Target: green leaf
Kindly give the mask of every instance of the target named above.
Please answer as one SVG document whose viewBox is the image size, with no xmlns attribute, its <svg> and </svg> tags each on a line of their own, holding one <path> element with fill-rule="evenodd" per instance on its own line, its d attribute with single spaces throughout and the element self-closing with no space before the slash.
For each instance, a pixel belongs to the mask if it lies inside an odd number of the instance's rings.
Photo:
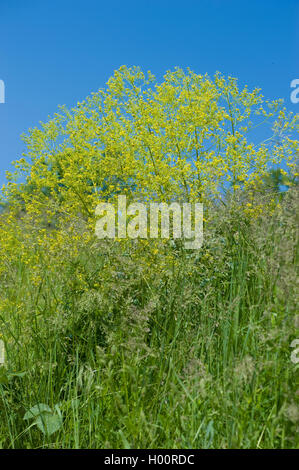
<svg viewBox="0 0 299 470">
<path fill-rule="evenodd" d="M 52 414 L 52 410 L 51 409 L 48 405 L 41 403 L 34 406 L 29 410 L 26 412 L 23 419 L 26 420 L 34 418 L 44 413 L 48 413 Z"/>
<path fill-rule="evenodd" d="M 26 374 L 26 372 L 9 372 L 8 374 L 9 378 L 16 377 L 23 378 Z"/>
<path fill-rule="evenodd" d="M 54 433 L 60 429 L 62 425 L 62 421 L 61 417 L 55 414 L 50 414 L 46 412 L 38 416 L 35 422 L 37 426 L 44 434 L 49 436 Z"/>
</svg>

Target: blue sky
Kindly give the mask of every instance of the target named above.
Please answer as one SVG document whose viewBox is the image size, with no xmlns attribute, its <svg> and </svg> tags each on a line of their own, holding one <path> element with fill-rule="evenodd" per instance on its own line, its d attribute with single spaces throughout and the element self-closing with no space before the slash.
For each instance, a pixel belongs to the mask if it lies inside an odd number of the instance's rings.
<svg viewBox="0 0 299 470">
<path fill-rule="evenodd" d="M 74 105 L 92 92 L 102 88 L 115 69 L 122 65 L 138 65 L 145 70 L 151 70 L 159 79 L 166 70 L 176 66 L 189 67 L 196 72 L 213 74 L 217 70 L 239 78 L 240 82 L 251 87 L 261 87 L 266 98 L 284 98 L 287 108 L 295 112 L 299 112 L 299 104 L 292 104 L 290 100 L 290 82 L 299 76 L 299 0 L 199 0 L 195 1 L 159 0 L 115 0 L 106 2 L 99 0 L 0 0 L 0 77 L 5 83 L 5 103 L 0 105 L 0 185 L 5 182 L 5 170 L 11 169 L 11 161 L 18 159 L 25 148 L 20 138 L 21 133 L 45 120 L 56 111 L 59 104 Z"/>
</svg>

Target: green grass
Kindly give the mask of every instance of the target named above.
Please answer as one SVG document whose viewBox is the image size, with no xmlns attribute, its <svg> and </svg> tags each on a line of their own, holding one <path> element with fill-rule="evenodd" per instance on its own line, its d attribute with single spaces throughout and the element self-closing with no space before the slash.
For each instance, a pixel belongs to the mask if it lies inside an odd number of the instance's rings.
<svg viewBox="0 0 299 470">
<path fill-rule="evenodd" d="M 215 212 L 214 221 L 205 233 L 205 244 L 199 253 L 188 252 L 178 245 L 162 249 L 145 271 L 137 262 L 136 245 L 128 246 L 125 252 L 115 243 L 96 243 L 92 246 L 83 246 L 75 258 L 64 253 L 64 270 L 53 272 L 48 264 L 44 264 L 42 282 L 37 286 L 30 281 L 30 269 L 20 261 L 9 266 L 1 281 L 1 299 L 8 307 L 0 319 L 0 330 L 6 346 L 6 362 L 0 369 L 0 448 L 298 448 L 298 366 L 291 361 L 291 341 L 298 336 L 296 269 L 298 261 L 297 212 L 298 196 L 295 190 L 285 197 L 280 211 L 272 217 L 264 216 L 253 224 L 227 207 Z M 23 420 L 25 413 L 33 406 L 41 403 L 50 406 L 56 419 L 61 414 L 59 429 L 51 434 L 42 432 L 31 420 Z M 171 253 L 171 262 L 165 266 L 165 258 Z"/>
</svg>

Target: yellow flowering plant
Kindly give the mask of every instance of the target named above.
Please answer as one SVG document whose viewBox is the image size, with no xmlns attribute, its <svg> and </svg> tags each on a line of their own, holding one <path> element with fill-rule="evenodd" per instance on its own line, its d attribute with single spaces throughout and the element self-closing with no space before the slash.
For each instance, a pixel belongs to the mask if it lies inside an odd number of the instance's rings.
<svg viewBox="0 0 299 470">
<path fill-rule="evenodd" d="M 292 166 L 299 141 L 292 136 L 298 131 L 298 116 L 288 115 L 280 100 L 269 102 L 265 101 L 258 88 L 250 92 L 246 87 L 240 89 L 236 79 L 216 74 L 213 79 L 190 71 L 186 72 L 178 68 L 165 74 L 163 83 L 157 84 L 151 72 L 146 75 L 137 67 L 129 68 L 122 66 L 108 82 L 106 89 L 93 94 L 70 111 L 62 107 L 61 112 L 39 128 L 31 129 L 24 139 L 27 145 L 26 155 L 16 163 L 17 175 L 23 174 L 26 180 L 25 184 L 17 184 L 11 175 L 3 193 L 10 199 L 17 193 L 24 201 L 28 212 L 37 212 L 50 203 L 58 205 L 60 211 L 73 214 L 78 213 L 90 216 L 99 200 L 110 198 L 121 192 L 145 199 L 199 201 L 221 197 L 228 184 L 234 189 L 241 187 L 251 188 L 262 179 L 269 167 L 284 161 Z M 267 121 L 272 125 L 273 133 L 266 141 L 258 144 L 254 140 L 254 129 Z"/>
<path fill-rule="evenodd" d="M 258 88 L 250 92 L 247 87 L 240 88 L 236 79 L 216 73 L 213 78 L 177 68 L 167 72 L 160 85 L 149 71 L 146 75 L 137 67 L 121 66 L 109 80 L 105 89 L 92 94 L 71 110 L 61 107 L 60 112 L 38 128 L 30 129 L 24 139 L 28 149 L 21 159 L 15 162 L 16 173 L 7 175 L 8 180 L 2 191 L 3 198 L 9 203 L 9 210 L 2 214 L 1 249 L 5 258 L 9 252 L 24 259 L 35 266 L 38 253 L 48 256 L 64 244 L 63 237 L 67 238 L 75 254 L 83 240 L 87 242 L 94 237 L 95 208 L 100 201 L 115 201 L 118 194 L 126 194 L 128 201 L 133 198 L 144 201 L 204 202 L 206 219 L 208 218 L 209 204 L 241 190 L 250 195 L 244 203 L 243 211 L 250 216 L 261 213 L 262 207 L 253 205 L 250 196 L 260 184 L 268 169 L 284 162 L 286 168 L 294 168 L 298 142 L 294 137 L 298 129 L 298 116 L 286 113 L 281 100 L 266 102 Z M 256 142 L 255 129 L 266 122 L 272 130 L 270 137 L 260 144 Z M 37 271 L 33 278 L 37 284 L 43 275 Z"/>
</svg>

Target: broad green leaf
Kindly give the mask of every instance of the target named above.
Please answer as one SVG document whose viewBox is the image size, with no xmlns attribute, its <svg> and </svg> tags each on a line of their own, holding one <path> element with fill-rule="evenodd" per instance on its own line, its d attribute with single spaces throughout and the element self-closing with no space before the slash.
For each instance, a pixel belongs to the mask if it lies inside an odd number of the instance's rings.
<svg viewBox="0 0 299 470">
<path fill-rule="evenodd" d="M 26 420 L 34 418 L 42 414 L 47 413 L 52 414 L 52 410 L 51 409 L 48 405 L 41 403 L 34 406 L 29 410 L 26 412 L 23 419 Z"/>
<path fill-rule="evenodd" d="M 62 418 L 55 414 L 50 414 L 46 412 L 47 413 L 43 413 L 37 417 L 36 422 L 37 427 L 41 430 L 44 434 L 49 436 L 54 433 L 60 429 L 62 425 Z"/>
</svg>

